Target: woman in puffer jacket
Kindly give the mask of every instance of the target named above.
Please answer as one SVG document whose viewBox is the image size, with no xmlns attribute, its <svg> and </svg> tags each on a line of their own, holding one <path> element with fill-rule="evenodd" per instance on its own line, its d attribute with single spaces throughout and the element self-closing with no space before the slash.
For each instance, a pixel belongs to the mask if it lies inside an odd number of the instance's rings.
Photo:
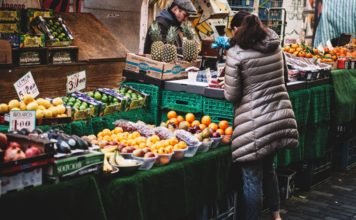
<svg viewBox="0 0 356 220">
<path fill-rule="evenodd" d="M 235 107 L 234 116 L 234 129 L 232 137 L 232 152 L 233 162 L 238 164 L 242 172 L 242 203 L 238 203 L 237 212 L 242 215 L 241 219 L 260 219 L 262 207 L 262 196 L 266 197 L 273 219 L 280 219 L 279 208 L 279 194 L 277 177 L 273 165 L 273 159 L 279 149 L 296 147 L 298 143 L 298 133 L 295 117 L 285 84 L 283 55 L 281 51 L 279 37 L 274 31 L 265 28 L 257 16 L 247 14 L 243 16 L 239 12 L 232 21 L 231 26 L 235 35 L 231 40 L 231 47 L 228 51 L 225 70 L 225 78 L 224 93 L 227 100 L 233 103 Z"/>
</svg>

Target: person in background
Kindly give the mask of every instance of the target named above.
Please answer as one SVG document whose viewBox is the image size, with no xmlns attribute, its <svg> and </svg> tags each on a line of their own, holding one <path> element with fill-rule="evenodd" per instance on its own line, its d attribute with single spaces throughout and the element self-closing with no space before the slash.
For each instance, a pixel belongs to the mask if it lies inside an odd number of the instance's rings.
<svg viewBox="0 0 356 220">
<path fill-rule="evenodd" d="M 232 20 L 231 25 L 234 35 L 230 42 L 231 46 L 227 53 L 225 72 L 225 79 L 224 94 L 226 99 L 234 104 L 235 108 L 234 115 L 234 129 L 232 137 L 232 156 L 234 164 L 238 164 L 242 174 L 242 185 L 241 193 L 238 193 L 237 212 L 241 219 L 260 219 L 263 201 L 262 197 L 265 197 L 272 215 L 272 219 L 281 219 L 279 211 L 279 190 L 277 178 L 273 165 L 274 157 L 279 149 L 296 147 L 298 143 L 298 133 L 296 120 L 285 84 L 284 73 L 284 64 L 278 35 L 273 31 L 264 27 L 258 17 L 244 12 L 245 14 L 237 13 Z"/>
<path fill-rule="evenodd" d="M 180 29 L 180 26 L 183 21 L 187 20 L 187 19 L 191 13 L 192 14 L 196 13 L 196 10 L 194 6 L 191 1 L 192 0 L 174 0 L 168 9 L 166 9 L 162 10 L 158 16 L 156 17 L 156 21 L 159 25 L 161 32 L 163 42 L 165 42 L 166 37 L 168 32 L 168 29 L 172 26 L 176 27 L 176 28 Z M 145 54 L 149 54 L 151 49 L 152 41 L 150 34 L 150 30 L 148 30 L 146 35 L 144 47 L 144 52 Z M 181 48 L 182 44 L 181 40 L 178 36 L 177 40 L 176 45 L 178 49 Z"/>
</svg>

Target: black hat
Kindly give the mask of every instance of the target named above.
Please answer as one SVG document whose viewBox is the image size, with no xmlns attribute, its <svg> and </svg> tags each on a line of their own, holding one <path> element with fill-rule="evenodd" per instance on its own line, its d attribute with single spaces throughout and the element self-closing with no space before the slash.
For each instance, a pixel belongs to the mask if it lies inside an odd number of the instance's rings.
<svg viewBox="0 0 356 220">
<path fill-rule="evenodd" d="M 182 9 L 186 11 L 190 14 L 194 14 L 198 12 L 197 11 L 191 0 L 174 0 L 172 4 L 176 5 Z"/>
</svg>

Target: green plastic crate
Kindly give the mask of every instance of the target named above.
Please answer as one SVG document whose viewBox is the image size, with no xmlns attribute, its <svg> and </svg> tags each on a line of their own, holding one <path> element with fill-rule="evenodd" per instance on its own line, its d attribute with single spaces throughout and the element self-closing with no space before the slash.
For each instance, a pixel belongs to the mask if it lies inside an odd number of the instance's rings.
<svg viewBox="0 0 356 220">
<path fill-rule="evenodd" d="M 229 122 L 229 126 L 233 126 L 234 117 L 233 116 L 229 117 L 218 114 L 209 114 L 209 115 L 211 118 L 212 122 L 219 123 L 221 120 L 225 120 Z"/>
<path fill-rule="evenodd" d="M 292 103 L 293 108 L 298 126 L 299 127 L 304 127 L 308 124 L 308 120 L 310 108 L 310 101 L 311 93 L 309 89 L 305 89 L 301 90 L 293 91 L 289 92 L 290 99 Z"/>
<path fill-rule="evenodd" d="M 157 105 L 160 103 L 161 99 L 161 92 L 159 87 L 154 85 L 140 83 L 132 82 L 124 82 L 123 85 L 129 86 L 139 91 L 141 91 L 151 96 L 150 97 L 149 103 L 151 104 L 151 107 L 153 107 L 153 105 Z"/>
<path fill-rule="evenodd" d="M 160 123 L 160 117 L 158 109 L 153 109 L 144 108 L 140 109 L 136 109 L 125 112 L 120 112 L 117 118 L 129 120 L 135 122 L 140 120 L 148 124 L 154 124 L 156 125 Z"/>
<path fill-rule="evenodd" d="M 328 121 L 323 123 L 317 124 L 312 124 L 308 125 L 308 128 L 306 132 L 306 137 L 304 149 L 304 160 L 308 160 L 315 159 L 325 156 L 329 146 L 329 133 L 330 129 Z"/>
<path fill-rule="evenodd" d="M 324 85 L 320 86 L 314 87 L 310 89 L 311 93 L 311 97 L 310 106 L 311 106 L 309 118 L 309 122 L 315 124 L 321 123 L 324 122 L 329 122 L 331 118 L 330 112 L 331 102 L 331 97 L 333 92 L 332 90 L 332 86 L 330 85 Z"/>
<path fill-rule="evenodd" d="M 163 90 L 162 93 L 162 108 L 172 110 L 184 112 L 201 113 L 203 109 L 203 97 L 200 95 L 182 92 L 177 92 L 173 91 Z"/>
<path fill-rule="evenodd" d="M 232 103 L 225 100 L 219 99 L 215 99 L 204 97 L 203 100 L 203 113 L 206 115 L 221 115 L 221 117 L 225 117 L 232 118 L 234 117 L 234 108 Z"/>
</svg>

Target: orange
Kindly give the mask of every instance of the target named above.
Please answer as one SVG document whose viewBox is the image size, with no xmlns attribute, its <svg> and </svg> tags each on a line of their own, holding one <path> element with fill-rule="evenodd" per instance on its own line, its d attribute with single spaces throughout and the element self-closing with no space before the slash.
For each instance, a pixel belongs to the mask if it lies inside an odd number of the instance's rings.
<svg viewBox="0 0 356 220">
<path fill-rule="evenodd" d="M 193 113 L 187 113 L 185 116 L 185 120 L 190 123 L 192 123 L 195 119 L 195 117 Z"/>
<path fill-rule="evenodd" d="M 227 128 L 226 128 L 224 132 L 226 136 L 227 135 L 232 135 L 233 131 L 232 127 L 231 126 Z"/>
<path fill-rule="evenodd" d="M 210 116 L 205 115 L 207 116 L 203 116 L 201 120 L 201 123 L 207 126 L 209 126 L 210 122 L 211 124 L 211 120 Z"/>
<path fill-rule="evenodd" d="M 201 123 L 197 120 L 194 120 L 191 124 L 192 128 L 194 126 L 199 126 L 200 124 Z"/>
<path fill-rule="evenodd" d="M 212 129 L 214 131 L 216 131 L 218 129 L 218 125 L 215 123 L 211 123 L 208 127 Z"/>
<path fill-rule="evenodd" d="M 184 117 L 180 115 L 179 116 L 178 114 L 177 119 L 179 123 L 183 121 L 184 121 Z"/>
<path fill-rule="evenodd" d="M 167 114 L 167 118 L 169 119 L 176 118 L 177 117 L 177 113 L 174 111 L 169 111 Z"/>
<path fill-rule="evenodd" d="M 200 124 L 199 127 L 200 130 L 204 130 L 207 126 L 204 124 Z"/>
<path fill-rule="evenodd" d="M 220 135 L 224 135 L 224 130 L 219 128 L 219 129 L 216 130 L 216 133 L 217 131 Z"/>
<path fill-rule="evenodd" d="M 225 120 L 223 120 L 219 122 L 219 128 L 223 130 L 225 130 L 228 126 L 229 128 L 229 122 Z"/>
<path fill-rule="evenodd" d="M 177 118 L 172 118 L 168 120 L 170 121 L 168 122 L 174 123 L 172 124 L 178 125 L 179 123 Z"/>
</svg>

